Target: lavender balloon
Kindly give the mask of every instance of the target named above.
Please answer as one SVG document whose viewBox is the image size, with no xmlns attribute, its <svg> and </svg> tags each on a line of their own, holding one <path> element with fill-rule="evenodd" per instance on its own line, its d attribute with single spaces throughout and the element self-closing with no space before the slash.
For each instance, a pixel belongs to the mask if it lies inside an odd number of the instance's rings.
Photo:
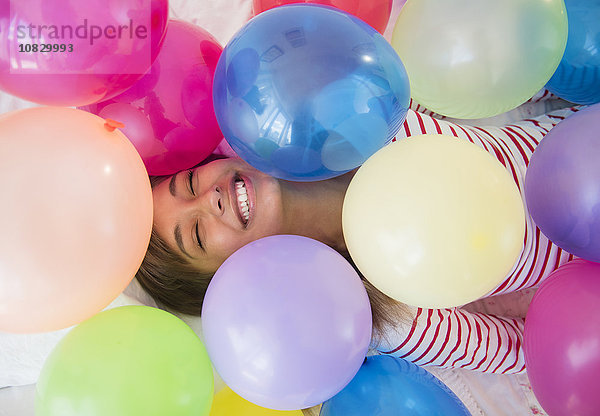
<svg viewBox="0 0 600 416">
<path fill-rule="evenodd" d="M 600 262 L 600 137 L 598 133 L 600 129 L 600 103 L 581 111 L 562 121 L 547 134 L 533 154 L 525 177 L 525 195 L 529 211 L 540 230 L 553 242 L 570 253 L 591 261 Z"/>
<path fill-rule="evenodd" d="M 290 235 L 278 235 L 257 240 L 241 248 L 225 261 L 212 280 L 205 297 L 202 312 L 205 343 L 213 365 L 228 386 L 242 397 L 260 406 L 281 410 L 290 410 L 310 407 L 329 399 L 345 387 L 358 371 L 366 355 L 371 335 L 371 309 L 366 291 L 357 273 L 340 254 L 318 241 L 303 237 Z"/>
</svg>

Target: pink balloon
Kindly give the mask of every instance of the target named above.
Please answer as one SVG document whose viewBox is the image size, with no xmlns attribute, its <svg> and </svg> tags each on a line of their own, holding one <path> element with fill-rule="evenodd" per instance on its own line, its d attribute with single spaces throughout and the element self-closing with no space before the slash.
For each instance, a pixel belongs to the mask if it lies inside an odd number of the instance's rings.
<svg viewBox="0 0 600 416">
<path fill-rule="evenodd" d="M 526 317 L 524 333 L 524 348 L 527 370 L 533 391 L 545 411 L 550 415 L 597 416 L 600 408 L 600 396 L 598 386 L 598 376 L 600 372 L 600 264 L 578 259 L 559 267 L 540 287 L 533 299 Z"/>
<path fill-rule="evenodd" d="M 159 50 L 166 30 L 168 14 L 168 0 L 46 0 L 10 1 L 4 0 L 0 2 L 0 89 L 24 99 L 42 104 L 62 106 L 83 106 L 112 97 L 122 92 L 143 76 L 152 64 Z"/>
<path fill-rule="evenodd" d="M 149 73 L 122 94 L 110 100 L 86 107 L 85 109 L 101 116 L 114 119 L 124 123 L 123 133 L 131 140 L 142 157 L 150 175 L 168 175 L 196 165 L 212 153 L 223 137 L 216 120 L 212 99 L 212 84 L 216 65 L 222 49 L 218 42 L 207 32 L 199 27 L 181 21 L 171 20 L 163 46 Z"/>
<path fill-rule="evenodd" d="M 80 322 L 103 309 L 122 292 L 134 276 L 146 252 L 152 225 L 152 198 L 149 180 L 141 160 L 135 149 L 121 132 L 105 125 L 105 120 L 80 110 L 57 107 L 38 107 L 0 115 L 0 164 L 3 170 L 0 180 L 2 195 L 0 213 L 0 332 L 42 332 L 60 329 Z"/>
</svg>

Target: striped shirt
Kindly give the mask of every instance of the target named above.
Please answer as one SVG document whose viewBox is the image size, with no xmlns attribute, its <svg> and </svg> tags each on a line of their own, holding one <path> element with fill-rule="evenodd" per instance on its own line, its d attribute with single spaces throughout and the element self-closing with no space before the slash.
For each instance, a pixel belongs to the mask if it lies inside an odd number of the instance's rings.
<svg viewBox="0 0 600 416">
<path fill-rule="evenodd" d="M 429 309 L 409 307 L 412 315 L 412 325 L 401 325 L 387 329 L 384 339 L 372 346 L 381 353 L 394 355 L 424 366 L 456 367 L 494 373 L 517 373 L 525 371 L 525 363 L 522 349 L 524 318 L 510 318 L 478 313 L 472 313 L 460 308 L 442 309 Z M 578 110 L 577 108 L 566 108 L 538 117 L 524 120 L 501 127 L 488 127 L 484 128 L 454 123 L 427 111 L 409 111 L 405 123 L 397 138 L 423 134 L 443 134 L 467 140 L 483 148 L 495 157 L 510 173 L 517 185 L 525 202 L 523 191 L 526 167 L 535 148 L 548 131 L 566 117 Z M 536 226 L 527 213 L 524 247 L 512 270 L 502 283 L 486 296 L 498 295 L 536 286 L 553 271 L 574 257 L 549 241 Z"/>
</svg>

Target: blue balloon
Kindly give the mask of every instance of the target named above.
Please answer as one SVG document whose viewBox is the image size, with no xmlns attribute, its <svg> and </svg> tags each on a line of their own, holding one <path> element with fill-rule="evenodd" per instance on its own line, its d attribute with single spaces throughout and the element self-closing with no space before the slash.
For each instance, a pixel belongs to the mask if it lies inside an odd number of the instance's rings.
<svg viewBox="0 0 600 416">
<path fill-rule="evenodd" d="M 424 369 L 408 361 L 391 356 L 378 355 L 368 357 L 353 380 L 338 394 L 324 403 L 321 410 L 320 416 L 438 416 L 471 416 L 470 412 L 452 391 L 438 379 Z"/>
<path fill-rule="evenodd" d="M 294 4 L 274 8 L 260 14 L 249 21 L 224 48 L 215 72 L 213 95 L 216 116 L 225 138 L 239 156 L 258 169 L 275 177 L 296 181 L 313 181 L 335 177 L 356 168 L 393 138 L 405 120 L 410 98 L 408 77 L 400 58 L 388 42 L 374 29 L 356 17 L 333 7 L 310 4 Z"/>
<path fill-rule="evenodd" d="M 600 0 L 565 0 L 568 19 L 568 38 L 565 53 L 556 71 L 545 87 L 556 95 L 570 102 L 581 104 L 592 104 L 600 102 Z"/>
</svg>

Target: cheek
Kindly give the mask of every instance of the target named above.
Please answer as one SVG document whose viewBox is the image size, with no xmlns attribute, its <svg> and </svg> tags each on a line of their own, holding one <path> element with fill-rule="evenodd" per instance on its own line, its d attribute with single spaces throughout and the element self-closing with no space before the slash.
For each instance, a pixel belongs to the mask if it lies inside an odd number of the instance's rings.
<svg viewBox="0 0 600 416">
<path fill-rule="evenodd" d="M 212 249 L 214 249 L 213 253 L 219 262 L 222 262 L 237 250 L 246 244 L 254 240 L 254 239 L 240 232 L 236 232 L 232 230 L 227 230 L 221 229 L 209 234 L 214 238 L 210 243 Z"/>
<path fill-rule="evenodd" d="M 160 235 L 164 235 L 165 231 L 169 228 L 169 224 L 174 222 L 175 207 L 171 204 L 170 205 L 168 199 L 160 189 L 154 189 L 152 194 L 153 196 L 153 220 L 154 228 Z"/>
</svg>

